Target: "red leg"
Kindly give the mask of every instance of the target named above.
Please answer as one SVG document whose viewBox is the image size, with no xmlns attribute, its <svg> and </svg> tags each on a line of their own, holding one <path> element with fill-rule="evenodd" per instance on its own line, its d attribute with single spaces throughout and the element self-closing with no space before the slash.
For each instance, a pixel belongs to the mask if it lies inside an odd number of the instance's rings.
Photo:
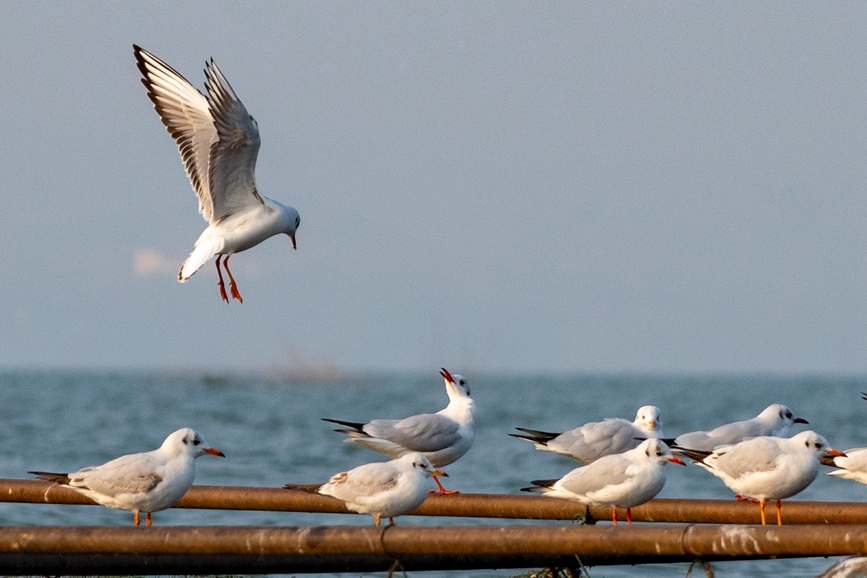
<svg viewBox="0 0 867 578">
<path fill-rule="evenodd" d="M 430 493 L 438 493 L 442 495 L 457 494 L 460 492 L 458 491 L 449 491 L 445 490 L 439 481 L 438 476 L 434 475 L 433 479 L 436 484 L 438 488 L 438 492 L 431 491 Z"/>
<path fill-rule="evenodd" d="M 146 525 L 150 527 L 152 524 L 152 516 L 150 512 L 148 512 L 146 516 Z"/>
<path fill-rule="evenodd" d="M 763 526 L 766 525 L 765 512 L 765 503 L 764 499 L 759 501 L 760 507 L 761 519 L 761 523 Z"/>
<path fill-rule="evenodd" d="M 220 262 L 222 255 L 218 255 L 215 262 L 219 280 L 219 284 L 218 282 L 221 298 L 227 303 L 229 302 L 224 283 L 220 266 Z"/>
<path fill-rule="evenodd" d="M 778 525 L 782 526 L 781 515 L 781 501 L 778 499 L 776 502 L 776 509 L 777 515 Z"/>
<path fill-rule="evenodd" d="M 631 508 L 627 508 L 627 518 L 628 526 L 631 526 L 632 521 L 631 518 Z"/>
<path fill-rule="evenodd" d="M 134 513 L 134 524 L 135 526 L 139 526 L 140 524 L 140 520 L 139 513 L 140 512 L 136 511 Z"/>
<path fill-rule="evenodd" d="M 226 255 L 225 259 L 223 260 L 223 264 L 229 276 L 230 280 L 230 288 L 231 294 L 233 298 L 239 300 L 239 302 L 243 303 L 243 300 L 237 288 L 235 281 L 229 268 L 228 263 L 230 255 Z"/>
<path fill-rule="evenodd" d="M 394 525 L 394 521 L 393 517 L 389 517 L 389 526 L 390 526 Z"/>
<path fill-rule="evenodd" d="M 617 518 L 616 507 L 612 507 L 612 517 L 613 525 L 616 526 L 617 526 Z"/>
</svg>

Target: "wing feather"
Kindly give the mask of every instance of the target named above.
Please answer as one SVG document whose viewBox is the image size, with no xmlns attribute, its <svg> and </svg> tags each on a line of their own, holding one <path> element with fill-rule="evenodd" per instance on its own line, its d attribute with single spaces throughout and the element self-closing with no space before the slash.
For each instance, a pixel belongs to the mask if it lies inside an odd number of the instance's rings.
<svg viewBox="0 0 867 578">
<path fill-rule="evenodd" d="M 424 452 L 438 451 L 451 446 L 460 440 L 459 430 L 460 426 L 456 421 L 438 414 L 421 414 L 398 421 L 394 420 L 374 420 L 364 426 L 364 431 L 373 437 L 384 439 L 390 441 L 413 451 Z"/>
<path fill-rule="evenodd" d="M 142 82 L 148 91 L 148 95 L 167 130 L 176 142 L 189 179 L 199 201 L 199 211 L 207 222 L 211 222 L 214 208 L 209 181 L 209 162 L 211 145 L 218 137 L 207 98 L 173 68 L 158 58 L 134 44 L 134 51 L 138 67 L 143 76 Z"/>
<path fill-rule="evenodd" d="M 206 66 L 206 84 L 214 126 L 219 137 L 211 144 L 208 177 L 214 205 L 213 220 L 217 221 L 250 205 L 265 203 L 255 187 L 255 169 L 260 143 L 258 126 L 236 95 L 225 77 L 212 59 Z"/>
</svg>

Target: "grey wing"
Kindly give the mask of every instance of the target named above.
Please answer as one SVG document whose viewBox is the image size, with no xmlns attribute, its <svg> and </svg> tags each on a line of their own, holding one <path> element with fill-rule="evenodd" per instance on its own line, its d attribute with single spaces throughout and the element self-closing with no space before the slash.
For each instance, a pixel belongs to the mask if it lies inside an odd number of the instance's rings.
<svg viewBox="0 0 867 578">
<path fill-rule="evenodd" d="M 699 431 L 682 434 L 676 438 L 676 444 L 684 448 L 708 451 L 712 451 L 717 447 L 724 445 L 732 445 L 753 437 L 767 435 L 767 433 L 761 425 L 748 419 L 744 421 L 726 424 L 709 431 Z"/>
<path fill-rule="evenodd" d="M 342 472 L 335 475 L 324 485 L 319 489 L 319 493 L 332 496 L 343 500 L 352 501 L 360 497 L 368 497 L 387 490 L 397 484 L 400 472 L 386 462 L 381 462 L 362 465 L 348 472 Z"/>
<path fill-rule="evenodd" d="M 212 223 L 249 206 L 265 204 L 255 185 L 255 166 L 260 145 L 260 138 L 257 124 L 237 97 L 226 79 L 212 59 L 206 66 L 206 88 L 218 139 L 210 146 L 209 167 L 209 186 L 213 203 Z"/>
<path fill-rule="evenodd" d="M 142 81 L 148 91 L 148 95 L 167 130 L 176 142 L 189 179 L 199 201 L 199 211 L 207 222 L 211 222 L 215 210 L 210 188 L 209 165 L 212 143 L 217 142 L 218 134 L 207 98 L 170 66 L 148 52 L 134 45 L 134 51 L 138 67 L 143 76 Z"/>
<path fill-rule="evenodd" d="M 125 493 L 145 493 L 151 490 L 161 482 L 162 478 L 158 473 L 158 466 L 145 454 L 137 454 L 120 457 L 101 466 L 87 468 L 69 474 L 69 485 L 75 487 L 83 487 L 107 496 L 113 497 Z"/>
<path fill-rule="evenodd" d="M 460 427 L 458 423 L 451 419 L 438 414 L 421 414 L 398 421 L 394 420 L 374 420 L 364 426 L 364 431 L 371 436 L 387 440 L 413 451 L 428 452 L 437 451 L 450 447 L 460 440 L 459 431 Z"/>
<path fill-rule="evenodd" d="M 736 445 L 720 449 L 712 455 L 717 455 L 715 467 L 729 476 L 736 478 L 748 473 L 771 471 L 777 467 L 777 461 L 781 454 L 780 446 L 771 438 L 758 437 Z"/>
<path fill-rule="evenodd" d="M 567 490 L 579 495 L 585 495 L 602 489 L 608 486 L 618 485 L 628 480 L 632 477 L 625 472 L 631 463 L 629 460 L 619 455 L 611 455 L 603 457 L 589 465 L 574 470 L 561 479 L 558 485 Z"/>
<path fill-rule="evenodd" d="M 597 422 L 588 423 L 581 427 L 563 434 L 547 444 L 549 448 L 570 453 L 588 463 L 592 462 L 606 455 L 621 453 L 638 446 L 640 442 L 634 438 L 639 435 L 646 436 L 643 432 L 638 432 L 630 422 L 617 418 L 613 418 Z"/>
</svg>

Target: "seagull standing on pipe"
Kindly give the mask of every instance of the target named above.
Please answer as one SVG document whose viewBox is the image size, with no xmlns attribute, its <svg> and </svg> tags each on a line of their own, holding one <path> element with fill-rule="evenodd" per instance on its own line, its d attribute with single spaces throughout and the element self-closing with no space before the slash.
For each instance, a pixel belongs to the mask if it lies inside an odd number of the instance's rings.
<svg viewBox="0 0 867 578">
<path fill-rule="evenodd" d="M 719 447 L 711 453 L 691 450 L 682 450 L 684 454 L 695 460 L 697 464 L 721 479 L 723 483 L 736 493 L 737 500 L 750 499 L 760 504 L 761 524 L 766 525 L 765 504 L 769 499 L 776 502 L 777 525 L 781 525 L 781 500 L 795 495 L 807 488 L 818 477 L 820 461 L 847 455 L 830 447 L 823 436 L 808 430 L 789 438 L 768 436 L 752 438 L 733 445 Z"/>
<path fill-rule="evenodd" d="M 166 509 L 177 503 L 191 487 L 195 477 L 195 459 L 206 454 L 225 457 L 222 451 L 209 447 L 199 433 L 189 428 L 182 428 L 169 435 L 158 449 L 148 452 L 125 455 L 98 466 L 87 467 L 72 473 L 58 473 L 35 471 L 27 472 L 43 480 L 67 487 L 105 506 L 134 512 L 134 525 L 140 525 L 140 512 L 146 512 L 146 525 L 152 525 L 152 512 Z"/>
<path fill-rule="evenodd" d="M 255 166 L 260 145 L 258 124 L 245 108 L 213 60 L 205 64 L 207 97 L 166 63 L 138 46 L 133 45 L 137 65 L 143 76 L 142 81 L 157 112 L 170 134 L 176 141 L 189 178 L 199 200 L 199 211 L 209 224 L 195 243 L 195 248 L 183 264 L 178 276 L 179 282 L 185 282 L 206 262 L 215 255 L 221 298 L 229 303 L 221 270 L 221 261 L 229 277 L 231 297 L 243 302 L 228 264 L 231 255 L 251 248 L 276 234 L 287 234 L 296 248 L 295 234 L 300 222 L 300 216 L 294 208 L 260 195 L 255 184 Z"/>
<path fill-rule="evenodd" d="M 365 464 L 348 471 L 335 474 L 326 484 L 310 485 L 286 484 L 284 488 L 312 492 L 333 497 L 343 501 L 349 510 L 374 517 L 376 527 L 380 525 L 381 517 L 389 518 L 389 526 L 394 524 L 394 517 L 405 514 L 419 507 L 428 495 L 429 477 L 434 476 L 448 476 L 445 472 L 433 469 L 428 459 L 420 453 L 410 453 L 391 461 Z"/>
<path fill-rule="evenodd" d="M 663 488 L 666 481 L 666 474 L 663 468 L 668 462 L 685 465 L 679 458 L 674 457 L 665 443 L 658 439 L 652 438 L 644 441 L 637 448 L 621 453 L 604 456 L 588 465 L 577 468 L 558 480 L 536 480 L 531 482 L 535 486 L 521 489 L 530 492 L 540 492 L 548 496 L 575 500 L 589 506 L 611 506 L 613 524 L 617 525 L 616 507 L 626 508 L 627 523 L 631 526 L 631 508 L 644 504 L 656 496 Z"/>
<path fill-rule="evenodd" d="M 379 452 L 393 458 L 398 458 L 410 452 L 419 452 L 429 459 L 433 467 L 440 468 L 453 463 L 469 450 L 473 441 L 475 408 L 467 381 L 459 374 L 452 375 L 443 367 L 441 372 L 450 401 L 447 407 L 434 414 L 421 414 L 402 419 L 378 419 L 365 423 L 360 423 L 324 418 L 322 420 L 346 427 L 335 431 L 349 435 L 345 442 Z M 441 494 L 459 493 L 455 491 L 445 491 L 434 473 L 434 480 Z"/>
</svg>

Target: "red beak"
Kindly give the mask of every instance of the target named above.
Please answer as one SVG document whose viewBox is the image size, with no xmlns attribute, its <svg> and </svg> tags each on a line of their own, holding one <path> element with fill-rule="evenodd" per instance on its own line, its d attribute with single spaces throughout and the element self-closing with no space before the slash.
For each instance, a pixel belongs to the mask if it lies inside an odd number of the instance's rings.
<svg viewBox="0 0 867 578">
<path fill-rule="evenodd" d="M 221 457 L 225 457 L 225 455 L 219 450 L 215 448 L 209 448 L 205 450 L 205 453 Z"/>
<path fill-rule="evenodd" d="M 445 368 L 441 368 L 441 372 L 440 373 L 442 377 L 451 383 L 455 383 L 452 377 L 449 372 Z"/>
<path fill-rule="evenodd" d="M 673 458 L 669 458 L 668 461 L 674 463 L 684 466 L 686 466 L 686 465 L 683 461 L 676 457 L 671 457 Z"/>
</svg>

